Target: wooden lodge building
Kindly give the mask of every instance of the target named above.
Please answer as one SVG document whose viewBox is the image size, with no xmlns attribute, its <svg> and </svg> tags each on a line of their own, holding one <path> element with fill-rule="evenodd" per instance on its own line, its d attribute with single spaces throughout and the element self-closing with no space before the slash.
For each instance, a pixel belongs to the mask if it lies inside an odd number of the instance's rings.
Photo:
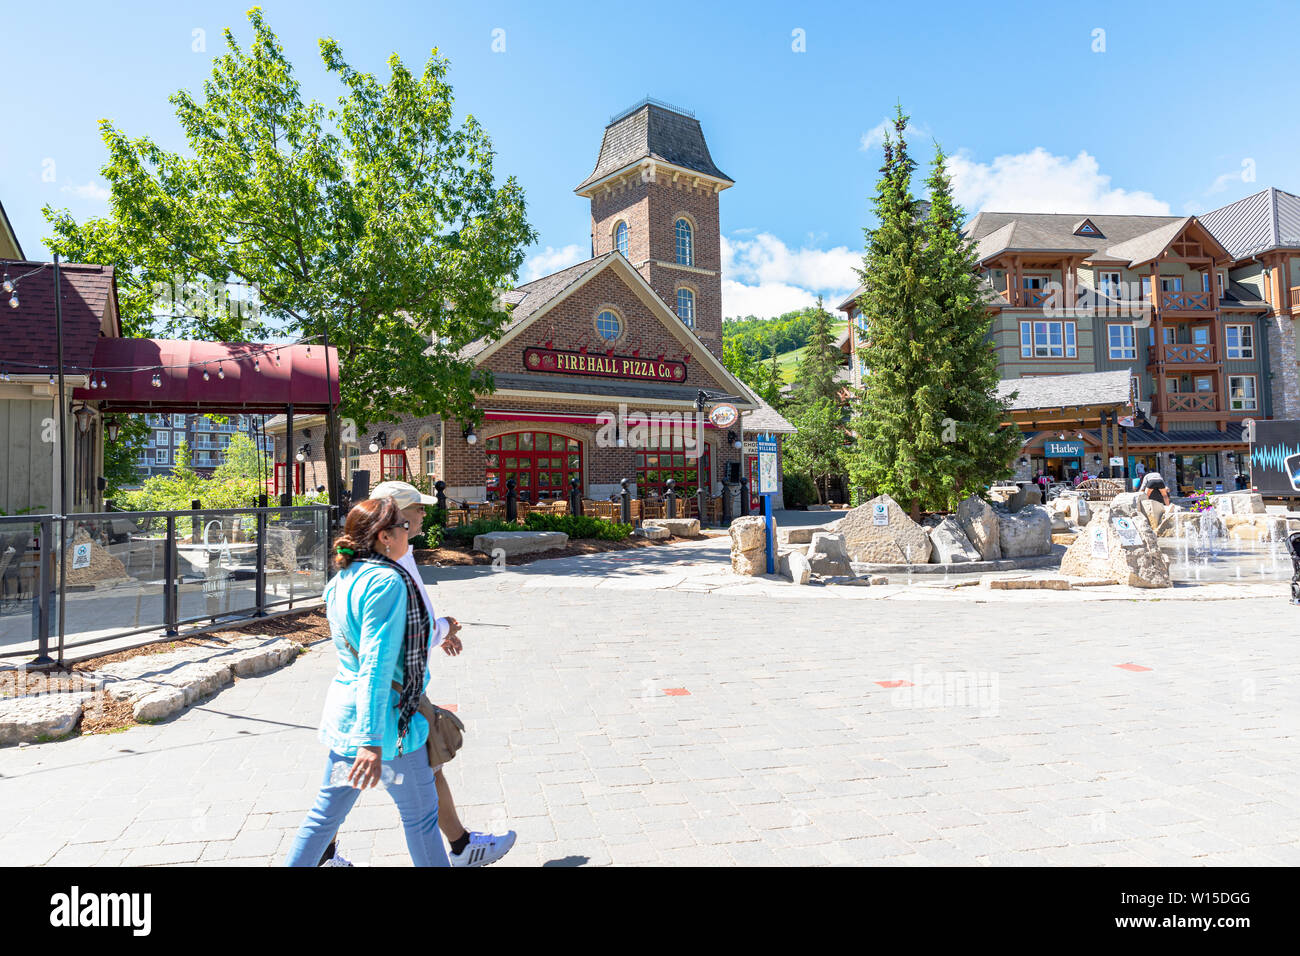
<svg viewBox="0 0 1300 956">
<path fill-rule="evenodd" d="M 672 478 L 679 493 L 692 494 L 702 483 L 710 496 L 721 495 L 723 481 L 738 481 L 743 466 L 757 489 L 756 433 L 792 433 L 793 427 L 723 368 L 719 196 L 734 183 L 713 163 L 698 120 L 685 112 L 648 99 L 610 120 L 593 171 L 574 190 L 590 202 L 592 258 L 504 293 L 511 317 L 498 338 L 471 342 L 461 353 L 494 376 L 495 390 L 479 401 L 483 419 L 476 427 L 430 415 L 374 424 L 339 449 L 344 486 L 351 486 L 357 471 L 368 471 L 371 488 L 381 480 L 424 478 L 445 481 L 447 496 L 455 502 L 503 499 L 512 478 L 520 502 L 565 497 L 575 478 L 585 498 L 607 499 L 628 479 L 638 498 L 663 493 Z M 294 490 L 325 484 L 322 419 L 294 419 L 290 453 L 301 449 Z M 276 461 L 286 460 L 283 416 L 266 424 L 277 443 Z M 704 427 L 695 426 L 700 405 Z"/>
</svg>

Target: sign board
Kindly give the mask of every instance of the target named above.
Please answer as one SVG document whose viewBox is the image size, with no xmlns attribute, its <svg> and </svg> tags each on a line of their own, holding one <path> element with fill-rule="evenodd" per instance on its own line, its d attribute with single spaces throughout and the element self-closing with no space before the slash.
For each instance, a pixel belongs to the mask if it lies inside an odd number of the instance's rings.
<svg viewBox="0 0 1300 956">
<path fill-rule="evenodd" d="M 739 412 L 734 405 L 723 403 L 713 407 L 709 414 L 709 421 L 718 428 L 728 428 L 738 420 Z"/>
<path fill-rule="evenodd" d="M 1136 545 L 1139 543 L 1138 531 L 1131 518 L 1122 516 L 1118 516 L 1113 519 L 1114 526 L 1122 544 L 1125 546 Z"/>
<path fill-rule="evenodd" d="M 1296 497 L 1300 492 L 1300 420 L 1255 420 L 1252 428 L 1245 434 L 1250 435 L 1249 453 L 1251 486 L 1264 496 Z"/>
<path fill-rule="evenodd" d="M 1084 455 L 1085 447 L 1083 441 L 1044 441 L 1044 456 L 1049 458 L 1066 457 L 1080 457 Z"/>
<path fill-rule="evenodd" d="M 684 382 L 687 377 L 686 365 L 679 361 L 669 361 L 632 356 L 559 350 L 529 347 L 523 351 L 523 364 L 528 371 L 649 380 L 663 382 Z"/>
<path fill-rule="evenodd" d="M 1122 427 L 1134 427 L 1135 423 L 1135 419 L 1134 416 L 1122 416 L 1117 419 L 1118 424 Z"/>
<path fill-rule="evenodd" d="M 92 543 L 83 543 L 74 545 L 72 569 L 87 569 L 90 565 Z"/>
<path fill-rule="evenodd" d="M 758 454 L 757 439 L 755 438 L 744 439 L 743 454 L 747 456 L 755 456 Z"/>
<path fill-rule="evenodd" d="M 778 489 L 778 476 L 777 443 L 775 438 L 767 437 L 761 437 L 756 440 L 759 462 L 759 494 L 775 494 Z"/>
<path fill-rule="evenodd" d="M 873 505 L 873 525 L 882 526 L 887 526 L 889 523 L 889 516 L 886 502 L 878 502 Z"/>
<path fill-rule="evenodd" d="M 1111 456 L 1109 459 L 1109 465 L 1113 467 L 1122 467 L 1123 463 L 1123 460 L 1121 456 Z"/>
<path fill-rule="evenodd" d="M 1108 556 L 1108 549 L 1107 545 L 1104 525 L 1099 522 L 1094 522 L 1090 530 L 1091 538 L 1091 552 L 1093 556 L 1104 558 Z"/>
</svg>

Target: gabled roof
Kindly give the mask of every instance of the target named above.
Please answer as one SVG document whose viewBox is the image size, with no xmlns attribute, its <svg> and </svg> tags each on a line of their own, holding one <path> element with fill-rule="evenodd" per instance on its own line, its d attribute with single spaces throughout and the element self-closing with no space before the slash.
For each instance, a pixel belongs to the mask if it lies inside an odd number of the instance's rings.
<svg viewBox="0 0 1300 956">
<path fill-rule="evenodd" d="M 857 301 L 865 292 L 865 285 L 859 285 L 847 298 L 836 307 L 838 311 L 848 312 L 857 306 Z"/>
<path fill-rule="evenodd" d="M 1271 187 L 1197 217 L 1225 247 L 1236 261 L 1276 248 L 1300 248 L 1300 196 Z"/>
<path fill-rule="evenodd" d="M 2 203 L 0 203 L 0 259 L 11 259 L 24 260 L 25 256 Z"/>
<path fill-rule="evenodd" d="M 554 273 L 521 285 L 501 296 L 504 302 L 515 304 L 510 319 L 495 339 L 481 338 L 468 344 L 461 349 L 459 354 L 461 358 L 469 358 L 477 356 L 496 341 L 507 336 L 510 332 L 527 322 L 529 318 L 606 264 L 614 256 L 621 254 L 616 251 L 611 251 Z"/>
<path fill-rule="evenodd" d="M 605 130 L 595 169 L 574 191 L 580 194 L 591 185 L 642 160 L 649 159 L 690 170 L 723 182 L 727 187 L 734 182 L 713 163 L 698 120 L 693 117 L 650 100 L 646 100 L 612 120 Z"/>
<path fill-rule="evenodd" d="M 13 376 L 47 374 L 35 366 L 56 367 L 58 358 L 53 264 L 37 262 L 11 262 L 4 267 L 12 279 L 31 272 L 16 282 L 19 308 L 0 308 L 0 366 Z M 106 314 L 113 320 L 111 327 L 114 336 L 121 335 L 117 320 L 116 288 L 113 267 L 88 264 L 60 263 L 62 294 L 63 355 L 65 372 L 88 375 Z"/>
<path fill-rule="evenodd" d="M 977 259 L 981 262 L 1005 252 L 1025 252 L 1079 254 L 1098 262 L 1115 262 L 1134 267 L 1158 257 L 1175 237 L 1197 219 L 1193 217 L 1102 215 L 1082 217 L 1073 214 L 980 212 L 966 227 L 966 235 L 975 242 Z M 1078 235 L 1076 229 L 1085 222 L 1093 223 L 1101 235 Z M 1217 239 L 1206 229 L 1210 239 L 1217 243 Z"/>
<path fill-rule="evenodd" d="M 458 355 L 463 358 L 472 358 L 480 363 L 525 329 L 534 320 L 605 269 L 615 269 L 631 290 L 664 322 L 664 327 L 698 358 L 700 365 L 708 367 L 717 381 L 733 384 L 737 390 L 742 387 L 740 381 L 708 350 L 694 333 L 683 325 L 675 313 L 652 288 L 641 273 L 632 266 L 622 254 L 615 250 L 518 287 L 515 291 L 525 293 L 512 312 L 510 320 L 498 337 L 479 339 L 463 347 Z"/>
</svg>

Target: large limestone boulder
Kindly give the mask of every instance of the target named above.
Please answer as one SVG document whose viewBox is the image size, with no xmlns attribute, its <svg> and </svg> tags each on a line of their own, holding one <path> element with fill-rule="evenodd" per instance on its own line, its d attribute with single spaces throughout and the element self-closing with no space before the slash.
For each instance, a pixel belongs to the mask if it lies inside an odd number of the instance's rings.
<svg viewBox="0 0 1300 956">
<path fill-rule="evenodd" d="M 945 517 L 938 525 L 931 529 L 930 534 L 933 549 L 932 562 L 942 564 L 975 562 L 981 560 L 980 553 L 966 536 L 959 522 L 954 517 Z"/>
<path fill-rule="evenodd" d="M 924 564 L 930 561 L 931 541 L 925 530 L 911 519 L 903 509 L 888 495 L 880 495 L 864 504 L 847 512 L 836 528 L 844 538 L 847 549 L 853 561 L 865 563 L 896 564 Z M 876 505 L 883 505 L 884 524 L 875 524 Z"/>
<path fill-rule="evenodd" d="M 982 560 L 997 560 L 1002 557 L 997 514 L 989 504 L 977 496 L 972 495 L 959 504 L 956 514 L 956 519 L 966 537 L 980 554 Z"/>
<path fill-rule="evenodd" d="M 1014 513 L 998 512 L 999 543 L 1003 559 L 1045 555 L 1051 552 L 1052 520 L 1046 508 L 1040 505 L 1032 505 Z"/>
<path fill-rule="evenodd" d="M 82 715 L 84 705 L 92 695 L 88 693 L 51 693 L 23 697 L 0 699 L 0 745 L 35 742 L 59 738 L 71 732 Z"/>
<path fill-rule="evenodd" d="M 507 556 L 540 552 L 567 547 L 568 535 L 562 532 L 530 531 L 518 531 L 516 532 L 493 532 L 474 536 L 472 550 L 479 551 L 492 555 L 499 550 L 504 552 Z"/>
<path fill-rule="evenodd" d="M 680 537 L 698 537 L 700 533 L 700 524 L 697 518 L 663 518 L 659 519 L 647 519 L 642 522 L 643 526 L 666 528 L 672 535 Z"/>
<path fill-rule="evenodd" d="M 1227 537 L 1238 540 L 1245 540 L 1263 542 L 1275 542 L 1285 540 L 1291 533 L 1300 528 L 1300 521 L 1279 515 L 1257 514 L 1225 514 L 1220 516 L 1225 527 Z"/>
<path fill-rule="evenodd" d="M 1144 588 L 1166 588 L 1172 586 L 1167 559 L 1159 549 L 1155 532 L 1141 507 L 1134 500 L 1097 508 L 1088 528 L 1068 548 L 1060 569 L 1063 575 L 1086 578 L 1113 578 L 1121 584 Z M 1121 531 L 1121 524 L 1128 524 L 1128 532 Z"/>
<path fill-rule="evenodd" d="M 1146 498 L 1139 498 L 1139 504 L 1144 514 L 1153 528 L 1159 528 L 1162 521 L 1167 506 L 1162 501 Z"/>
<path fill-rule="evenodd" d="M 1222 538 L 1227 536 L 1227 529 L 1221 516 L 1214 509 L 1198 512 L 1194 511 L 1166 509 L 1160 525 L 1157 529 L 1158 536 L 1179 538 L 1190 536 L 1212 538 Z"/>
<path fill-rule="evenodd" d="M 1263 514 L 1267 512 L 1260 494 L 1247 491 L 1240 491 L 1213 495 L 1211 501 L 1216 511 L 1221 515 L 1234 515 Z"/>
<path fill-rule="evenodd" d="M 819 532 L 812 536 L 807 553 L 807 560 L 812 572 L 825 576 L 839 576 L 852 575 L 851 560 L 843 534 Z"/>
<path fill-rule="evenodd" d="M 731 552 L 731 564 L 734 572 L 741 575 L 752 576 L 762 575 L 766 573 L 766 550 L 763 546 L 755 549 Z"/>
<path fill-rule="evenodd" d="M 744 552 L 765 546 L 766 537 L 765 524 L 765 518 L 758 516 L 747 516 L 734 519 L 729 528 L 729 532 L 733 552 Z"/>
<path fill-rule="evenodd" d="M 781 553 L 778 570 L 781 575 L 797 585 L 806 585 L 809 581 L 811 574 L 811 569 L 808 561 L 803 552 L 796 550 Z"/>
</svg>

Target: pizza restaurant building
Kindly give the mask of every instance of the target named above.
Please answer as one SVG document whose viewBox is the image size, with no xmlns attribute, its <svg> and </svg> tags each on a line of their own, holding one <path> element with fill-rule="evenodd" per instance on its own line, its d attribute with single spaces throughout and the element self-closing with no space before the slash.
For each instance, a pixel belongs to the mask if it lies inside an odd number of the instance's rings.
<svg viewBox="0 0 1300 956">
<path fill-rule="evenodd" d="M 481 420 L 476 425 L 432 416 L 371 425 L 366 433 L 346 437 L 340 455 L 345 485 L 360 469 L 370 472 L 370 482 L 420 475 L 445 482 L 447 497 L 458 503 L 502 499 L 511 479 L 519 501 L 533 502 L 566 497 L 575 478 L 584 497 L 598 500 L 619 494 L 623 478 L 638 498 L 664 494 L 671 479 L 678 494 L 692 495 L 701 484 L 711 497 L 745 473 L 757 491 L 757 454 L 745 442 L 760 433 L 787 434 L 794 428 L 722 366 L 719 192 L 733 184 L 711 161 L 697 120 L 682 112 L 648 101 L 615 118 L 607 128 L 596 169 L 576 191 L 591 202 L 592 258 L 506 292 L 511 317 L 498 339 L 473 341 L 461 354 L 494 377 L 495 390 L 480 399 Z M 293 442 L 303 447 L 302 482 L 309 488 L 323 482 L 323 423 L 295 419 Z M 267 424 L 283 443 L 284 419 Z"/>
</svg>

